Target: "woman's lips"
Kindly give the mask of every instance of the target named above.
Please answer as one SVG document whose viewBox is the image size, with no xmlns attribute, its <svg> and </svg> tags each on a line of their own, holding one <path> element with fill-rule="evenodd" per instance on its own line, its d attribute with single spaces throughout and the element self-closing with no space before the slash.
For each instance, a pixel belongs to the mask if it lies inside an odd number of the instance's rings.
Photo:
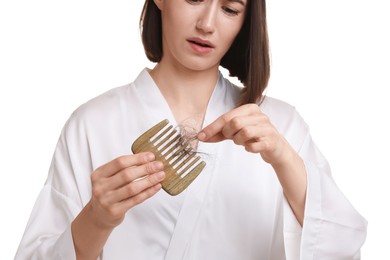
<svg viewBox="0 0 390 260">
<path fill-rule="evenodd" d="M 209 53 L 213 50 L 214 46 L 210 41 L 199 39 L 201 38 L 190 38 L 186 40 L 190 43 L 191 48 L 197 53 L 201 54 L 205 54 Z"/>
</svg>

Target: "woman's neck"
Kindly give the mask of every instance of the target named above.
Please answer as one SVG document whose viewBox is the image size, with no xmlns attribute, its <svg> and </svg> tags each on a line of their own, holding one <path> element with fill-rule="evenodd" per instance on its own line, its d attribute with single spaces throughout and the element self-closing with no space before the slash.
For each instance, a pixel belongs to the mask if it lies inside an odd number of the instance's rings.
<svg viewBox="0 0 390 260">
<path fill-rule="evenodd" d="M 157 85 L 172 111 L 177 122 L 180 123 L 188 119 L 196 119 L 200 125 L 203 120 L 209 100 L 212 94 L 218 79 L 218 67 L 203 71 L 196 71 L 183 68 L 176 68 L 173 66 L 166 66 L 160 63 L 149 73 Z"/>
</svg>

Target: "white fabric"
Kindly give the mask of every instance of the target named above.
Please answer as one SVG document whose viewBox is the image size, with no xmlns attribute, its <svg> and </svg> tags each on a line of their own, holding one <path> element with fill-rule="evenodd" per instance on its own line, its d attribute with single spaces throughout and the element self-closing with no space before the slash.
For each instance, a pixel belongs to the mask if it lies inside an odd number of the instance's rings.
<svg viewBox="0 0 390 260">
<path fill-rule="evenodd" d="M 184 259 L 199 260 L 278 259 L 360 259 L 360 248 L 366 238 L 366 222 L 354 209 L 333 182 L 328 164 L 313 142 L 307 126 L 294 108 L 283 102 L 267 97 L 260 107 L 305 161 L 308 177 L 308 185 L 304 226 L 300 227 L 283 195 L 281 187 L 271 166 L 264 162 L 259 155 L 246 152 L 243 148 L 230 141 L 213 144 L 199 143 L 199 151 L 204 153 L 207 166 L 187 190 L 173 198 L 162 190 L 152 198 L 130 210 L 122 223 L 113 231 L 104 248 L 101 259 L 171 260 Z M 70 224 L 91 197 L 90 174 L 94 169 L 119 156 L 131 153 L 130 147 L 135 139 L 154 124 L 166 118 L 173 124 L 177 124 L 166 102 L 145 68 L 133 84 L 113 89 L 84 104 L 73 113 L 64 128 L 55 151 L 47 181 L 36 203 L 15 259 L 75 259 Z M 207 109 L 204 125 L 208 124 L 222 114 L 232 109 L 238 98 L 239 89 L 220 75 L 219 79 Z"/>
</svg>

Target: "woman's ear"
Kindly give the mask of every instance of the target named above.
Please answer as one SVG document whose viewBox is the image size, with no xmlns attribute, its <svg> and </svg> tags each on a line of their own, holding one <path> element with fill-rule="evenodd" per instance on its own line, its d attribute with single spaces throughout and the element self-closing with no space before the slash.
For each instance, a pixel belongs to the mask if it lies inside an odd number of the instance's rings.
<svg viewBox="0 0 390 260">
<path fill-rule="evenodd" d="M 159 9 L 161 12 L 163 4 L 164 0 L 153 0 L 156 5 Z"/>
</svg>

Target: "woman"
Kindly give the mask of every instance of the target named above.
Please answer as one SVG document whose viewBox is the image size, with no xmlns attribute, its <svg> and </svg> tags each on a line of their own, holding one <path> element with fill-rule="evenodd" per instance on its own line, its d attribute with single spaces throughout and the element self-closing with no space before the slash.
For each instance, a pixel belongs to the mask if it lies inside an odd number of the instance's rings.
<svg viewBox="0 0 390 260">
<path fill-rule="evenodd" d="M 74 112 L 64 127 L 54 155 L 48 179 L 36 203 L 15 259 L 281 259 L 358 259 L 366 234 L 366 222 L 352 207 L 333 182 L 327 162 L 313 143 L 306 124 L 292 107 L 280 101 L 262 95 L 269 77 L 269 63 L 265 8 L 265 1 L 243 0 L 206 0 L 202 1 L 180 0 L 147 0 L 141 17 L 142 35 L 147 57 L 158 64 L 152 69 L 144 69 L 133 83 L 109 91 L 83 105 Z M 183 193 L 173 197 L 161 190 L 161 182 L 165 176 L 162 163 L 156 160 L 152 153 L 129 154 L 131 145 L 140 134 L 164 118 L 177 125 L 191 121 L 198 134 L 197 149 L 207 154 L 207 167 Z M 243 82 L 244 89 L 235 87 L 218 72 L 220 64 Z"/>
</svg>

